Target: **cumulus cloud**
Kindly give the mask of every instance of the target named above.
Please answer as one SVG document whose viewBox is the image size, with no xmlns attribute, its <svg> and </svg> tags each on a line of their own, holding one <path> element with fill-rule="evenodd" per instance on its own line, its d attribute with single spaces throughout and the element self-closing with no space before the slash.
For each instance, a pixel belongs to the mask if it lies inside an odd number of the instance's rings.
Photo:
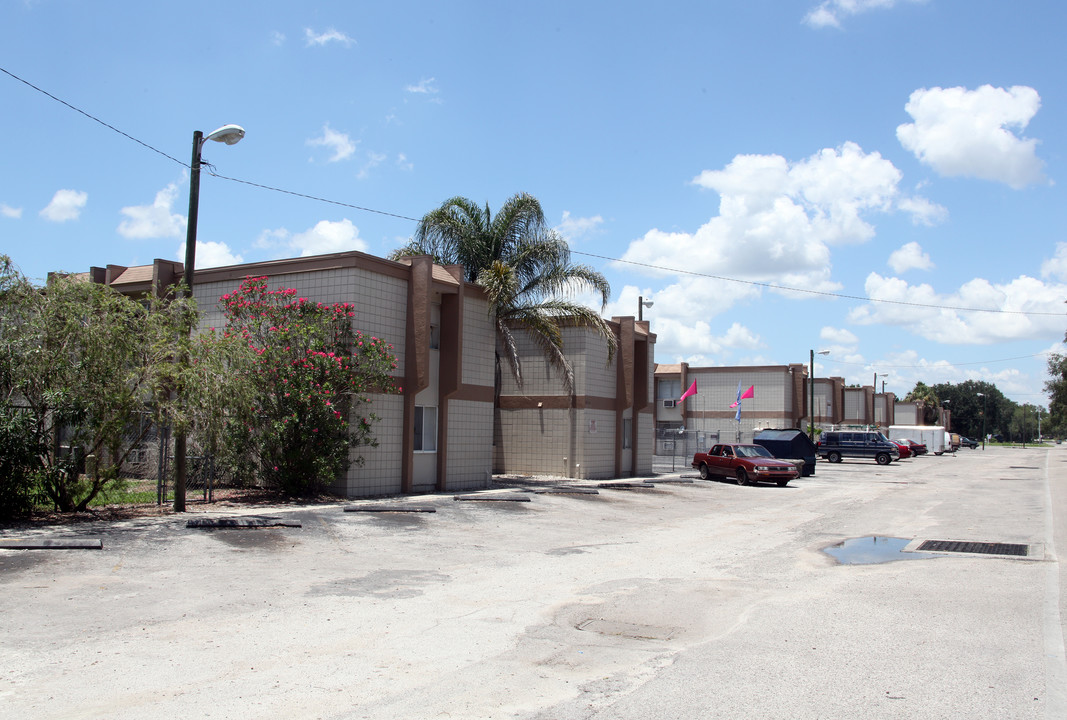
<svg viewBox="0 0 1067 720">
<path fill-rule="evenodd" d="M 86 205 L 88 196 L 86 192 L 66 189 L 61 189 L 55 193 L 50 203 L 38 213 L 45 219 L 54 222 L 64 222 L 78 219 L 81 211 Z"/>
<path fill-rule="evenodd" d="M 759 294 L 753 282 L 831 292 L 841 287 L 831 280 L 830 246 L 867 241 L 876 234 L 866 215 L 894 210 L 902 173 L 878 153 L 866 153 L 855 143 L 847 143 L 836 149 L 824 149 L 806 159 L 792 164 L 779 155 L 738 155 L 722 170 L 705 170 L 692 182 L 720 193 L 719 213 L 694 232 L 665 232 L 654 228 L 630 245 L 621 259 L 646 265 L 750 282 L 722 282 L 708 278 L 679 280 L 679 288 L 719 282 L 716 307 L 724 311 L 737 299 Z M 665 271 L 660 276 L 678 274 Z"/>
<path fill-rule="evenodd" d="M 306 27 L 305 32 L 306 46 L 310 47 L 315 46 L 324 46 L 329 43 L 339 43 L 347 47 L 355 44 L 355 40 L 351 38 L 344 33 L 332 28 L 327 29 L 325 32 L 317 33 Z"/>
<path fill-rule="evenodd" d="M 118 231 L 122 236 L 132 239 L 145 239 L 171 237 L 179 237 L 185 232 L 187 225 L 187 217 L 171 211 L 178 192 L 177 184 L 172 183 L 157 193 L 152 205 L 123 207 L 120 212 L 127 218 L 118 225 Z"/>
<path fill-rule="evenodd" d="M 859 341 L 856 335 L 847 329 L 825 326 L 820 329 L 820 339 L 841 346 L 848 346 L 853 348 L 857 345 Z"/>
<path fill-rule="evenodd" d="M 367 251 L 367 243 L 360 238 L 360 230 L 347 218 L 338 222 L 322 220 L 301 233 L 291 234 L 284 228 L 263 231 L 256 242 L 257 247 L 284 247 L 286 253 L 299 252 L 301 257 L 331 253 L 341 253 L 354 250 Z"/>
<path fill-rule="evenodd" d="M 1035 89 L 1018 85 L 1007 89 L 986 85 L 972 91 L 962 87 L 919 89 L 912 93 L 905 109 L 914 121 L 897 127 L 897 136 L 902 146 L 941 175 L 971 177 L 1005 183 L 1016 189 L 1044 181 L 1043 163 L 1036 155 L 1037 140 L 1020 137 L 1016 132 L 1024 129 L 1040 108 L 1040 97 Z"/>
<path fill-rule="evenodd" d="M 1041 270 L 1042 277 L 1047 278 L 1053 278 L 1062 282 L 1067 282 L 1067 243 L 1061 242 L 1056 244 L 1056 249 L 1054 257 L 1046 260 L 1042 263 Z"/>
<path fill-rule="evenodd" d="M 0 214 L 7 218 L 16 219 L 21 218 L 22 212 L 22 208 L 15 208 L 3 203 L 0 203 Z"/>
<path fill-rule="evenodd" d="M 323 128 L 323 133 L 321 137 L 307 139 L 306 144 L 313 147 L 324 147 L 333 152 L 332 156 L 328 158 L 326 162 L 336 162 L 347 159 L 354 153 L 356 145 L 346 133 L 335 131 L 326 124 Z"/>
<path fill-rule="evenodd" d="M 221 267 L 240 264 L 244 262 L 242 255 L 233 253 L 226 243 L 197 240 L 195 264 L 196 268 Z M 184 261 L 186 244 L 182 241 L 175 256 L 179 260 Z"/>
<path fill-rule="evenodd" d="M 1063 335 L 1063 298 L 1067 296 L 1067 285 L 1048 283 L 1024 275 L 1002 284 L 995 284 L 981 278 L 970 280 L 951 293 L 939 294 L 928 284 L 912 285 L 898 278 L 888 278 L 872 272 L 866 277 L 865 288 L 868 297 L 894 302 L 871 302 L 853 309 L 847 317 L 851 322 L 861 325 L 883 324 L 894 325 L 932 341 L 950 344 L 988 344 L 1012 340 L 1055 338 Z M 901 303 L 923 305 L 903 312 Z M 1046 315 L 1025 315 L 1021 312 L 1050 313 Z"/>
<path fill-rule="evenodd" d="M 910 215 L 915 225 L 933 226 L 945 221 L 949 214 L 947 208 L 922 197 L 903 197 L 898 201 L 897 206 L 900 210 Z"/>
<path fill-rule="evenodd" d="M 933 269 L 934 265 L 928 253 L 923 252 L 918 242 L 909 242 L 891 254 L 888 261 L 891 268 L 897 273 L 902 273 L 912 269 L 927 270 Z"/>
<path fill-rule="evenodd" d="M 560 223 L 554 229 L 569 241 L 576 241 L 593 234 L 597 232 L 604 221 L 601 215 L 597 215 L 583 218 L 577 217 L 572 217 L 570 211 L 564 211 Z"/>
<path fill-rule="evenodd" d="M 806 14 L 803 21 L 810 26 L 815 28 L 830 27 L 840 28 L 843 18 L 876 9 L 888 9 L 898 4 L 898 0 L 825 0 Z M 909 0 L 913 2 L 923 2 L 926 0 Z"/>
</svg>

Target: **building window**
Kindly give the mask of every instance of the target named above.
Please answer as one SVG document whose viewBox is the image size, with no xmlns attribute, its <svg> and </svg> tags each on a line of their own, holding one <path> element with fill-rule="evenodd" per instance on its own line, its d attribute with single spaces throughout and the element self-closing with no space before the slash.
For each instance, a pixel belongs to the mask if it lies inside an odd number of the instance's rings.
<svg viewBox="0 0 1067 720">
<path fill-rule="evenodd" d="M 437 419 L 438 407 L 422 406 L 416 406 L 414 418 L 414 450 L 418 452 L 436 452 Z"/>
<path fill-rule="evenodd" d="M 623 435 L 622 440 L 622 445 L 623 449 L 630 449 L 632 446 L 632 419 L 624 418 L 622 422 L 622 431 Z"/>
<path fill-rule="evenodd" d="M 666 399 L 677 399 L 681 393 L 680 387 L 681 379 L 661 379 L 657 381 L 657 399 L 661 400 Z"/>
</svg>

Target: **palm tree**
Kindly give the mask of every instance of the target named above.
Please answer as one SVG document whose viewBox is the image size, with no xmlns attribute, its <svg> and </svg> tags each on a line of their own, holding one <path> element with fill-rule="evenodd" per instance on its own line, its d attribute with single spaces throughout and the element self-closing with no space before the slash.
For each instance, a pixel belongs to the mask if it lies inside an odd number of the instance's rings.
<svg viewBox="0 0 1067 720">
<path fill-rule="evenodd" d="M 564 353 L 561 324 L 571 324 L 594 329 L 608 344 L 610 357 L 614 355 L 617 340 L 610 326 L 598 312 L 569 298 L 579 293 L 591 291 L 600 297 L 602 312 L 610 297 L 610 286 L 602 274 L 587 266 L 572 263 L 567 242 L 547 225 L 540 203 L 532 195 L 520 193 L 508 199 L 494 217 L 487 203 L 484 209 L 467 198 L 453 197 L 423 217 L 411 241 L 390 255 L 393 259 L 414 255 L 431 255 L 436 263 L 463 265 L 465 280 L 482 285 L 486 289 L 497 332 L 498 393 L 501 353 L 505 357 L 521 389 L 523 381 L 515 331 L 524 332 L 534 341 L 561 378 L 568 393 L 574 392 L 574 376 L 571 364 Z"/>
<path fill-rule="evenodd" d="M 938 408 L 943 406 L 935 391 L 924 383 L 919 381 L 910 393 L 905 397 L 905 401 L 921 403 L 924 424 L 932 425 L 936 423 L 938 416 Z"/>
</svg>

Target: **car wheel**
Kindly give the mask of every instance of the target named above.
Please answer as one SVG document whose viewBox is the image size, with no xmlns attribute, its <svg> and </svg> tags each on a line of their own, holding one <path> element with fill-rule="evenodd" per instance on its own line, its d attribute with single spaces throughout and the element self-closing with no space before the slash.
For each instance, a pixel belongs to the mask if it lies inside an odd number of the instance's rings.
<svg viewBox="0 0 1067 720">
<path fill-rule="evenodd" d="M 710 474 L 709 469 L 706 463 L 701 463 L 699 470 L 701 479 L 708 480 Z"/>
<path fill-rule="evenodd" d="M 789 481 L 789 480 L 785 479 L 787 480 L 778 480 L 776 484 L 780 487 L 786 487 Z"/>
<path fill-rule="evenodd" d="M 749 480 L 746 471 L 742 468 L 737 468 L 736 473 L 736 480 L 737 484 L 743 486 L 748 484 Z"/>
<path fill-rule="evenodd" d="M 876 457 L 876 462 L 880 465 L 889 465 L 892 460 L 891 456 L 887 453 L 879 453 Z"/>
<path fill-rule="evenodd" d="M 840 453 L 836 452 L 830 452 L 828 455 L 828 461 L 832 463 L 840 463 L 842 459 Z"/>
</svg>

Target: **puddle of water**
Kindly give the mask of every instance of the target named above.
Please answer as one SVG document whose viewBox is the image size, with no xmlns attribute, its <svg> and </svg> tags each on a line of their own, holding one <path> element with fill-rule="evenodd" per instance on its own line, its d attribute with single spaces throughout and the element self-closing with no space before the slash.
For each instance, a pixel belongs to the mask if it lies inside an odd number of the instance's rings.
<svg viewBox="0 0 1067 720">
<path fill-rule="evenodd" d="M 872 564 L 904 560 L 924 559 L 936 557 L 933 553 L 904 552 L 904 548 L 912 541 L 908 539 L 880 536 L 867 536 L 858 538 L 853 538 L 823 549 L 823 551 L 835 558 L 840 564 Z"/>
</svg>

